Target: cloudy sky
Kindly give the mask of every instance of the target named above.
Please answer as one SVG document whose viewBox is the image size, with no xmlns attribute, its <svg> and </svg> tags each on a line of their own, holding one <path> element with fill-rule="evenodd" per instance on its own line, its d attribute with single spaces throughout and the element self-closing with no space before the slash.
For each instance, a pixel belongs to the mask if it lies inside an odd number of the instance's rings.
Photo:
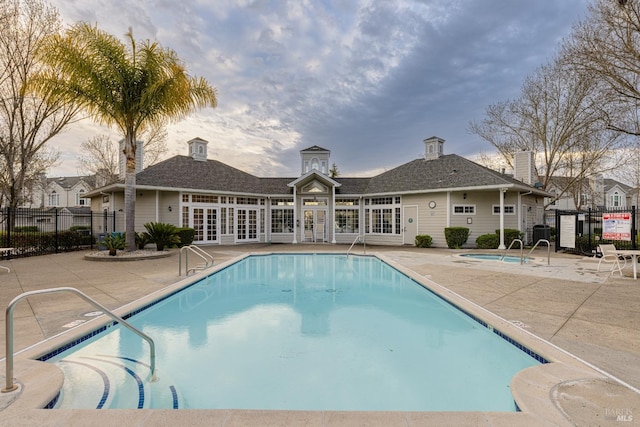
<svg viewBox="0 0 640 427">
<path fill-rule="evenodd" d="M 315 145 L 328 149 L 342 176 L 369 176 L 422 156 L 424 139 L 436 135 L 446 140 L 444 153 L 454 153 L 470 158 L 480 152 L 493 152 L 488 143 L 467 132 L 469 121 L 481 119 L 487 105 L 517 96 L 524 78 L 553 56 L 561 39 L 569 34 L 572 25 L 585 16 L 587 0 L 196 0 L 53 0 L 67 26 L 77 21 L 97 23 L 99 27 L 122 38 L 130 26 L 136 39 L 154 39 L 177 52 L 191 75 L 205 77 L 217 90 L 219 102 L 217 109 L 204 109 L 169 127 L 169 155 L 187 154 L 186 141 L 197 136 L 209 141 L 209 156 L 259 176 L 296 176 L 300 173 L 299 150 Z M 51 173 L 55 175 L 78 175 L 76 156 L 79 144 L 92 136 L 110 132 L 86 121 L 76 124 L 54 141 L 62 155 L 62 163 Z"/>
</svg>

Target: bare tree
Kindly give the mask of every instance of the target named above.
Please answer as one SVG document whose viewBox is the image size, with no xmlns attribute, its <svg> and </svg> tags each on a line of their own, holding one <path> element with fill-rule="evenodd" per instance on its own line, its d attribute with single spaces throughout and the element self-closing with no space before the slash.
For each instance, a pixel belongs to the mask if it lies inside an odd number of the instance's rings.
<svg viewBox="0 0 640 427">
<path fill-rule="evenodd" d="M 607 116 L 607 126 L 616 131 L 640 137 L 640 131 L 637 126 L 638 118 L 638 107 L 640 99 L 640 3 L 636 0 L 629 1 L 595 0 L 589 6 L 589 14 L 587 18 L 575 26 L 571 38 L 564 44 L 564 55 L 579 72 L 589 75 L 602 81 L 610 96 L 617 100 L 626 110 L 626 114 L 618 114 Z"/>
<path fill-rule="evenodd" d="M 57 10 L 40 0 L 1 0 L 0 5 L 0 51 L 0 120 L 0 185 L 4 201 L 9 208 L 16 208 L 22 202 L 26 184 L 55 163 L 57 159 L 57 153 L 53 150 L 46 148 L 45 144 L 63 128 L 74 116 L 76 109 L 51 97 L 36 96 L 31 90 L 31 84 L 35 75 L 42 69 L 37 59 L 37 51 L 46 37 L 56 33 L 61 29 L 61 22 Z"/>
<path fill-rule="evenodd" d="M 497 149 L 507 165 L 513 167 L 513 156 L 518 151 L 533 151 L 536 155 L 536 167 L 538 176 L 544 188 L 549 187 L 552 176 L 559 175 L 571 177 L 557 192 L 554 200 L 563 196 L 573 188 L 579 188 L 578 182 L 611 166 L 608 163 L 610 151 L 620 143 L 619 135 L 607 129 L 603 119 L 610 106 L 606 99 L 602 98 L 602 92 L 597 80 L 576 72 L 559 56 L 548 64 L 541 67 L 525 80 L 519 97 L 513 100 L 498 102 L 487 107 L 485 118 L 479 122 L 471 122 L 468 128 L 471 132 L 481 137 Z"/>
<path fill-rule="evenodd" d="M 119 180 L 119 169 L 121 153 L 119 143 L 113 140 L 107 135 L 99 135 L 89 139 L 81 144 L 81 150 L 82 154 L 78 156 L 78 165 L 82 174 L 91 175 L 95 175 L 97 179 L 96 183 L 100 186 L 110 184 Z M 151 126 L 148 131 L 142 133 L 144 163 L 144 167 L 150 166 L 163 159 L 168 150 L 166 143 L 167 134 L 164 126 Z"/>
<path fill-rule="evenodd" d="M 110 139 L 108 135 L 99 135 L 89 139 L 81 144 L 81 149 L 82 153 L 78 158 L 78 164 L 82 174 L 87 175 L 96 175 L 96 185 L 101 186 L 110 184 L 116 182 L 118 178 L 119 157 L 120 155 L 118 143 Z"/>
</svg>

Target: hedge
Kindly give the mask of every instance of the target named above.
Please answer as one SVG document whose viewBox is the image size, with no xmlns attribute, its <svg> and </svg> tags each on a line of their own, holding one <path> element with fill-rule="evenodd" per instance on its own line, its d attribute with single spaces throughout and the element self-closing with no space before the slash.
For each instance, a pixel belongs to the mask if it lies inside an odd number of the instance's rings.
<svg viewBox="0 0 640 427">
<path fill-rule="evenodd" d="M 465 227 L 446 227 L 444 231 L 445 231 L 445 237 L 447 245 L 450 249 L 458 249 L 462 247 L 467 241 L 469 236 L 469 228 Z"/>
<path fill-rule="evenodd" d="M 422 248 L 427 248 L 431 247 L 432 243 L 432 237 L 429 235 L 417 235 L 415 238 L 415 246 Z"/>
</svg>

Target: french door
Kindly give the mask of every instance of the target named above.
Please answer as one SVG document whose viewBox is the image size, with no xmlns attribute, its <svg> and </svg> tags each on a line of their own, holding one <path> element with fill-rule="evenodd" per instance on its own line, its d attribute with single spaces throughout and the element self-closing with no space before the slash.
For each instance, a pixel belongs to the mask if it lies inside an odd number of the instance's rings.
<svg viewBox="0 0 640 427">
<path fill-rule="evenodd" d="M 218 243 L 218 208 L 193 208 L 191 211 L 191 223 L 193 224 L 194 232 L 194 242 L 199 243 Z"/>
<path fill-rule="evenodd" d="M 258 241 L 259 237 L 258 226 L 258 210 L 256 209 L 237 208 L 236 218 L 237 222 L 236 227 L 236 242 L 253 242 Z"/>
</svg>

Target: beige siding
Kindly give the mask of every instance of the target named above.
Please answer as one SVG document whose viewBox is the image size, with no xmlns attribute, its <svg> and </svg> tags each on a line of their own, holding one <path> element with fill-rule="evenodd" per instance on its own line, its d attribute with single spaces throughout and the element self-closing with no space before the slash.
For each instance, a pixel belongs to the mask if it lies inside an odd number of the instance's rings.
<svg viewBox="0 0 640 427">
<path fill-rule="evenodd" d="M 428 235 L 432 237 L 433 241 L 432 246 L 437 247 L 447 247 L 444 235 L 444 229 L 446 226 L 446 214 L 447 210 L 446 203 L 446 193 L 435 193 L 433 194 L 425 194 L 408 196 L 404 196 L 402 200 L 403 205 L 416 205 L 418 208 L 418 235 Z M 431 200 L 437 204 L 433 209 L 428 206 Z"/>
</svg>

